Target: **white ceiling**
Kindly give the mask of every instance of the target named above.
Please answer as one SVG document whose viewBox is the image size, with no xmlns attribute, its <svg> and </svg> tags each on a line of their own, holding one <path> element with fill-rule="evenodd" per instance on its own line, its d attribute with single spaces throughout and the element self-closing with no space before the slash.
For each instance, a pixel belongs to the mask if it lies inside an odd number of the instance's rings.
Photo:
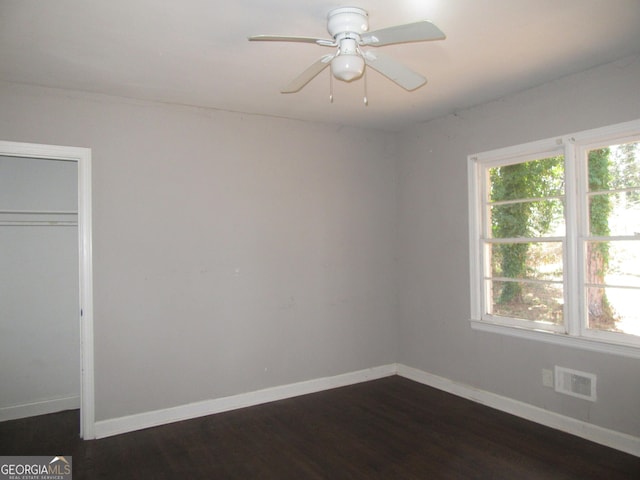
<svg viewBox="0 0 640 480">
<path fill-rule="evenodd" d="M 2 80 L 234 111 L 393 130 L 472 106 L 622 57 L 640 52 L 640 0 L 228 0 L 0 0 L 0 76 Z M 370 30 L 425 19 L 433 21 L 448 37 L 444 41 L 385 46 L 383 51 L 426 76 L 430 83 L 412 92 L 407 92 L 372 70 L 367 77 L 369 106 L 363 105 L 364 80 L 347 83 L 334 81 L 334 102 L 329 104 L 329 74 L 327 69 L 297 94 L 280 94 L 280 89 L 330 49 L 313 44 L 248 42 L 246 37 L 257 34 L 286 34 L 328 38 L 325 14 L 334 7 L 360 6 L 369 12 Z"/>
</svg>

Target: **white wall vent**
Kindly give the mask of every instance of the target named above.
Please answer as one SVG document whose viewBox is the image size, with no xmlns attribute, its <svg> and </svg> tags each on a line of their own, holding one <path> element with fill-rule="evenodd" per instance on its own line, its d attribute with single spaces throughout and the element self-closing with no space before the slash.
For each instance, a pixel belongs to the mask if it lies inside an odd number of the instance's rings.
<svg viewBox="0 0 640 480">
<path fill-rule="evenodd" d="M 555 366 L 555 391 L 594 402 L 596 401 L 596 375 L 575 370 L 563 367 Z"/>
</svg>

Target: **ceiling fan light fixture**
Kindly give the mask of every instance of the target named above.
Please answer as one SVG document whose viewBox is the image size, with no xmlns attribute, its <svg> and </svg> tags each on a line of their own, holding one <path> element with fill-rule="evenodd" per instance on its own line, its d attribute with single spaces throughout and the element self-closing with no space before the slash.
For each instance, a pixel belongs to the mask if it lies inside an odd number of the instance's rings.
<svg viewBox="0 0 640 480">
<path fill-rule="evenodd" d="M 365 66 L 365 62 L 361 55 L 355 54 L 341 54 L 332 59 L 331 64 L 331 69 L 334 76 L 339 79 L 348 82 L 352 81 L 361 77 L 363 74 Z"/>
</svg>

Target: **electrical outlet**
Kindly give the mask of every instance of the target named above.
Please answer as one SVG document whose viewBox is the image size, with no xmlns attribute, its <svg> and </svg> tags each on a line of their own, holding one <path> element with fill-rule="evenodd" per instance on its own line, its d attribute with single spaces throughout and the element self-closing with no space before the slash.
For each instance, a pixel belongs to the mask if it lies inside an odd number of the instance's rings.
<svg viewBox="0 0 640 480">
<path fill-rule="evenodd" d="M 542 382 L 543 386 L 553 388 L 554 386 L 553 371 L 549 369 L 542 369 Z"/>
</svg>

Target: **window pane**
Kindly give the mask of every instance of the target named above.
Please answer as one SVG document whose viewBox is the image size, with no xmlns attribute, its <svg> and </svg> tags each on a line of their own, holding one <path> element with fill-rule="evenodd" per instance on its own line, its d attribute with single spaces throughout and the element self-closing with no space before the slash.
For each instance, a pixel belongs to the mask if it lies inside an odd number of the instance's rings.
<svg viewBox="0 0 640 480">
<path fill-rule="evenodd" d="M 640 295 L 640 289 L 618 288 L 605 288 L 589 287 L 587 291 L 588 321 L 588 328 L 593 329 L 617 332 L 636 335 L 640 336 L 640 309 L 638 309 L 638 298 Z"/>
<path fill-rule="evenodd" d="M 561 236 L 565 236 L 565 227 L 563 202 L 558 199 L 523 202 L 495 205 L 490 206 L 491 229 L 493 238 L 509 238 Z"/>
<path fill-rule="evenodd" d="M 587 276 L 586 283 L 593 285 L 605 285 L 629 287 L 640 287 L 640 239 L 636 241 L 587 242 L 586 249 L 586 272 Z"/>
<path fill-rule="evenodd" d="M 587 242 L 586 251 L 587 258 L 586 281 L 588 285 L 586 291 L 586 300 L 588 312 L 589 328 L 601 330 L 640 334 L 638 300 L 640 293 L 640 240 L 633 241 Z M 630 288 L 614 288 L 616 287 L 632 287 Z"/>
<path fill-rule="evenodd" d="M 494 244 L 489 246 L 491 258 L 491 277 L 522 278 L 559 281 L 563 281 L 563 259 L 562 242 L 535 242 L 531 243 L 516 243 Z"/>
<path fill-rule="evenodd" d="M 589 191 L 597 191 L 623 189 L 636 187 L 640 187 L 640 142 L 635 142 L 618 145 L 612 145 L 608 147 L 599 149 L 595 149 L 588 152 L 589 176 Z"/>
<path fill-rule="evenodd" d="M 611 235 L 615 236 L 636 235 L 640 235 L 640 189 L 637 191 L 620 192 L 612 194 L 594 194 L 589 197 L 589 202 L 590 234 L 596 236 L 604 236 Z"/>
<path fill-rule="evenodd" d="M 543 198 L 564 195 L 564 156 L 558 156 L 530 161 L 511 165 L 497 167 L 489 169 L 490 191 L 489 196 L 490 202 L 520 199 Z"/>
<path fill-rule="evenodd" d="M 544 284 L 487 280 L 487 287 L 490 293 L 491 300 L 488 313 L 513 318 L 555 324 L 563 324 L 563 309 L 564 301 L 562 284 Z"/>
</svg>

